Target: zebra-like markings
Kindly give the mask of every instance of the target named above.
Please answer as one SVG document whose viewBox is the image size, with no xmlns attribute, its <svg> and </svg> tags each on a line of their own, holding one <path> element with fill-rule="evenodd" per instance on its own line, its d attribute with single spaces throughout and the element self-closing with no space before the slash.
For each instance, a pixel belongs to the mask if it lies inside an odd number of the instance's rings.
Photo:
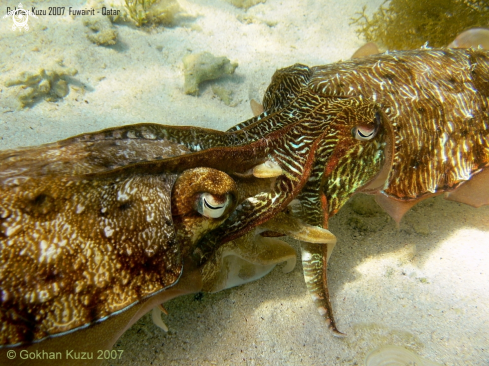
<svg viewBox="0 0 489 366">
<path fill-rule="evenodd" d="M 453 194 L 469 180 L 478 187 L 487 180 L 483 171 L 489 163 L 488 133 L 489 113 L 489 52 L 480 50 L 444 50 L 403 51 L 310 68 L 299 64 L 277 71 L 265 95 L 263 113 L 224 132 L 196 128 L 164 126 L 149 124 L 110 129 L 98 134 L 79 136 L 78 140 L 134 138 L 167 139 L 184 145 L 195 153 L 161 162 L 142 163 L 120 169 L 175 170 L 198 166 L 208 166 L 233 174 L 244 174 L 255 165 L 268 161 L 278 163 L 283 171 L 270 191 L 249 198 L 237 208 L 224 225 L 204 238 L 200 246 L 205 255 L 224 242 L 243 234 L 283 210 L 294 197 L 301 202 L 302 210 L 297 214 L 305 223 L 326 227 L 328 218 L 335 214 L 353 193 L 362 191 L 375 194 L 378 202 L 398 221 L 413 204 L 427 197 L 449 191 L 452 199 L 475 205 L 489 203 L 489 195 L 477 195 L 478 204 L 469 194 L 462 198 Z M 306 281 L 320 312 L 329 320 L 331 328 L 336 331 L 327 292 L 326 267 L 327 253 L 323 246 L 307 244 L 303 252 Z M 354 135 L 359 127 L 366 129 L 359 136 L 368 136 L 379 119 L 379 112 L 384 118 L 370 140 L 358 141 Z"/>
<path fill-rule="evenodd" d="M 166 139 L 173 142 L 178 141 L 195 153 L 159 161 L 142 162 L 118 168 L 111 168 L 107 175 L 154 173 L 167 171 L 178 172 L 194 167 L 202 166 L 219 169 L 231 175 L 247 175 L 253 167 L 267 161 L 277 164 L 282 170 L 282 174 L 276 177 L 273 188 L 248 198 L 241 203 L 219 229 L 215 230 L 201 241 L 196 252 L 203 262 L 221 245 L 242 235 L 286 209 L 287 205 L 299 194 L 304 187 L 308 187 L 301 196 L 305 221 L 317 222 L 306 217 L 320 215 L 323 223 L 323 211 L 327 208 L 326 215 L 339 209 L 348 198 L 352 191 L 366 184 L 379 172 L 383 162 L 384 136 L 376 104 L 362 98 L 338 98 L 296 89 L 283 100 L 273 99 L 274 95 L 280 98 L 281 94 L 271 94 L 268 100 L 278 106 L 274 109 L 267 111 L 243 124 L 239 131 L 221 132 L 196 128 L 163 126 L 146 124 L 120 128 L 79 136 L 65 142 L 136 138 Z M 340 175 L 336 174 L 329 193 L 318 201 L 316 192 L 321 192 L 327 177 L 338 169 L 344 172 L 340 165 L 349 163 L 353 158 L 363 163 L 338 179 Z M 326 309 L 325 317 L 331 320 L 331 326 L 336 334 L 341 334 L 335 328 L 325 280 L 323 285 L 314 285 L 314 297 L 321 300 L 317 308 Z M 351 132 L 359 126 L 368 126 L 376 132 L 371 141 L 358 141 Z M 311 250 L 323 259 L 328 257 L 326 246 L 311 245 Z M 325 263 L 317 272 L 316 278 L 325 278 Z M 280 90 L 284 92 L 288 85 L 283 85 Z M 302 84 L 296 83 L 293 87 L 300 88 Z M 321 204 L 326 199 L 327 205 Z M 310 214 L 314 209 L 315 215 Z"/>
<path fill-rule="evenodd" d="M 445 49 L 405 51 L 373 56 L 363 59 L 311 68 L 313 73 L 308 86 L 315 92 L 347 97 L 363 96 L 378 103 L 386 115 L 393 130 L 394 144 L 391 170 L 382 190 L 383 194 L 394 199 L 408 201 L 442 191 L 453 189 L 487 166 L 489 159 L 489 52 L 479 49 L 460 50 Z"/>
</svg>

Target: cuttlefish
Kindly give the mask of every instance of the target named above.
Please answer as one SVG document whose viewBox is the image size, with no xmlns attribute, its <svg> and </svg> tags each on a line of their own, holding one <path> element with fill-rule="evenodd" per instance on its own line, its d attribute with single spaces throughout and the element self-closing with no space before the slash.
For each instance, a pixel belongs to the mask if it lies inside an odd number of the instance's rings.
<svg viewBox="0 0 489 366">
<path fill-rule="evenodd" d="M 302 81 L 307 79 L 309 71 L 304 67 L 304 74 L 297 78 L 292 85 L 295 89 L 287 93 L 284 100 L 282 90 L 270 91 L 266 98 L 273 107 L 227 132 L 185 127 L 176 127 L 147 124 L 120 127 L 72 138 L 68 143 L 87 143 L 97 141 L 116 141 L 130 137 L 136 140 L 150 138 L 156 141 L 169 141 L 183 145 L 193 153 L 160 160 L 151 160 L 120 167 L 112 167 L 104 172 L 86 174 L 87 179 L 94 175 L 100 178 L 114 179 L 127 171 L 133 174 L 153 174 L 164 171 L 178 172 L 198 166 L 216 169 L 244 182 L 249 178 L 270 179 L 269 190 L 259 189 L 257 193 L 244 195 L 245 199 L 237 205 L 225 222 L 200 240 L 192 254 L 197 263 L 206 263 L 219 248 L 226 243 L 237 239 L 258 227 L 265 227 L 270 219 L 283 212 L 292 204 L 292 211 L 302 213 L 288 216 L 300 221 L 300 225 L 308 225 L 324 230 L 328 215 L 337 211 L 352 194 L 372 181 L 380 174 L 384 159 L 388 131 L 384 128 L 383 115 L 376 104 L 363 98 L 338 98 L 302 90 Z M 303 245 L 303 264 L 309 288 L 318 304 L 319 311 L 326 316 L 334 333 L 341 336 L 332 319 L 325 274 L 326 262 L 336 241 L 334 237 L 328 240 L 317 240 L 309 238 Z M 287 225 L 282 228 L 268 228 L 261 236 L 267 237 L 285 233 Z M 319 221 L 309 220 L 310 212 L 321 215 Z M 362 161 L 359 165 L 352 166 L 348 173 L 344 170 L 353 161 Z M 277 83 L 272 82 L 272 87 L 277 87 Z M 300 198 L 293 204 L 295 196 Z"/>
<path fill-rule="evenodd" d="M 489 52 L 479 49 L 458 50 L 452 49 L 422 49 L 387 53 L 316 67 L 298 64 L 276 71 L 264 96 L 262 113 L 224 132 L 145 124 L 112 129 L 100 133 L 77 137 L 78 141 L 92 141 L 96 139 L 119 139 L 129 135 L 136 139 L 145 139 L 143 130 L 157 140 L 168 140 L 182 144 L 194 153 L 158 162 L 148 162 L 112 170 L 108 175 L 121 174 L 126 168 L 154 172 L 159 170 L 201 165 L 221 170 L 228 174 L 242 177 L 251 176 L 263 167 L 268 175 L 275 178 L 272 189 L 246 198 L 230 215 L 225 224 L 204 236 L 197 246 L 194 255 L 204 261 L 224 243 L 237 238 L 285 210 L 292 201 L 297 200 L 300 208 L 292 215 L 306 224 L 326 228 L 329 217 L 333 216 L 354 193 L 374 194 L 378 203 L 398 222 L 413 205 L 425 198 L 444 193 L 447 198 L 476 206 L 487 204 L 489 200 L 487 185 L 488 141 Z M 335 335 L 343 335 L 336 328 L 328 295 L 326 271 L 329 246 L 304 243 L 302 256 L 307 286 L 318 308 Z"/>
<path fill-rule="evenodd" d="M 0 154 L 1 167 L 0 176 L 0 275 L 1 321 L 0 344 L 11 346 L 27 344 L 82 329 L 145 301 L 151 296 L 165 291 L 182 278 L 185 254 L 202 235 L 221 224 L 237 203 L 238 193 L 235 181 L 225 173 L 209 168 L 186 169 L 182 174 L 139 174 L 119 175 L 115 180 L 95 177 L 86 180 L 80 176 L 89 172 L 93 174 L 113 163 L 124 164 L 133 159 L 143 159 L 149 155 L 163 157 L 187 153 L 186 149 L 173 143 L 150 144 L 121 141 L 116 143 L 63 144 L 59 143 L 37 148 L 5 151 Z"/>
<path fill-rule="evenodd" d="M 69 364 L 73 354 L 96 355 L 90 364 L 101 362 L 104 358 L 96 359 L 98 350 L 110 350 L 121 334 L 149 310 L 177 296 L 203 291 L 214 292 L 242 284 L 263 276 L 279 263 L 286 262 L 284 272 L 294 269 L 296 255 L 294 249 L 279 239 L 260 236 L 267 229 L 302 240 L 334 245 L 335 238 L 329 231 L 302 223 L 285 212 L 242 237 L 224 244 L 210 256 L 208 261 L 195 261 L 193 255 L 196 245 L 204 235 L 219 226 L 245 197 L 270 190 L 274 179 L 267 176 L 268 166 L 257 166 L 255 175 L 233 178 L 221 171 L 207 167 L 167 170 L 156 173 L 130 171 L 110 176 L 102 174 L 122 166 L 135 166 L 142 161 L 159 161 L 191 153 L 185 146 L 168 141 L 127 139 L 80 142 L 74 138 L 39 147 L 2 151 L 0 155 L 0 321 L 0 357 L 6 357 L 7 352 L 63 352 L 62 360 Z M 165 327 L 155 310 L 152 316 L 158 326 Z M 14 362 L 20 365 L 26 360 L 19 357 Z"/>
<path fill-rule="evenodd" d="M 288 233 L 276 218 L 283 214 L 303 229 L 308 225 L 317 229 L 325 238 L 328 219 L 338 211 L 351 195 L 361 192 L 375 194 L 378 201 L 397 222 L 407 210 L 422 199 L 445 192 L 448 198 L 477 206 L 488 203 L 487 181 L 488 147 L 489 54 L 481 50 L 442 50 L 406 51 L 372 56 L 324 66 L 310 67 L 298 64 L 276 72 L 263 100 L 263 112 L 225 132 L 191 127 L 177 127 L 148 124 L 126 126 L 78 136 L 63 142 L 66 146 L 102 142 L 106 144 L 136 141 L 156 146 L 162 143 L 176 144 L 186 149 L 189 153 L 161 158 L 161 154 L 150 154 L 144 159 L 107 162 L 101 162 L 95 170 L 80 170 L 75 182 L 111 182 L 132 177 L 149 177 L 172 174 L 179 175 L 190 169 L 204 168 L 216 170 L 232 178 L 244 193 L 230 210 L 226 219 L 210 230 L 198 229 L 197 239 L 193 236 L 185 252 L 190 262 L 200 269 L 208 263 L 231 277 L 233 270 L 227 266 L 240 266 L 242 262 L 221 260 L 228 250 L 239 254 L 230 243 L 242 239 L 251 244 L 258 233 L 261 239 Z M 335 239 L 309 240 L 302 247 L 302 258 L 306 283 L 319 311 L 324 317 L 335 335 L 343 335 L 336 328 L 329 299 L 326 271 L 328 257 Z M 209 290 L 226 287 L 226 279 L 198 270 L 197 278 L 213 279 Z M 186 281 L 193 271 L 184 272 L 173 289 L 190 288 Z M 222 210 L 224 199 L 220 196 L 213 201 L 206 201 L 217 210 Z M 239 257 L 245 256 L 253 246 L 245 246 Z M 48 207 L 57 208 L 47 200 Z"/>
<path fill-rule="evenodd" d="M 349 186 L 350 176 L 363 167 L 363 174 L 370 176 L 372 167 L 365 164 L 365 150 L 358 158 L 336 166 L 337 170 L 330 171 L 332 157 L 316 157 L 316 166 L 309 176 L 309 181 L 296 197 L 305 209 L 297 216 L 309 224 L 327 227 L 327 219 L 336 213 L 345 200 L 338 202 L 337 193 L 348 196 L 354 193 L 365 193 L 374 195 L 377 202 L 398 224 L 406 212 L 418 202 L 432 196 L 444 194 L 447 199 L 478 207 L 489 204 L 489 94 L 489 52 L 479 48 L 465 50 L 427 49 L 379 54 L 375 48 L 372 55 L 359 59 L 310 68 L 304 65 L 297 65 L 277 71 L 265 95 L 263 106 L 264 113 L 271 115 L 295 100 L 299 90 L 342 98 L 362 98 L 376 104 L 381 114 L 385 133 L 378 143 L 383 145 L 382 164 L 377 176 L 367 184 L 356 188 Z M 319 285 L 327 287 L 325 259 L 310 254 L 303 246 L 303 254 L 306 282 L 320 312 L 325 316 L 335 335 L 342 335 L 335 331 L 331 308 L 324 305 L 325 301 L 317 296 Z M 359 139 L 372 141 L 373 130 L 354 128 L 350 132 Z"/>
<path fill-rule="evenodd" d="M 268 114 L 272 114 L 294 99 L 298 88 L 295 84 L 300 79 L 301 90 L 341 98 L 362 98 L 376 103 L 383 117 L 384 139 L 383 162 L 377 176 L 367 184 L 355 189 L 348 185 L 350 174 L 355 174 L 357 167 L 373 168 L 365 166 L 363 154 L 355 160 L 351 160 L 330 174 L 331 158 L 317 158 L 316 170 L 311 173 L 308 183 L 296 197 L 304 207 L 304 211 L 298 217 L 309 224 L 327 227 L 327 218 L 335 214 L 344 201 L 337 203 L 336 192 L 340 190 L 341 194 L 364 193 L 375 195 L 376 201 L 398 224 L 406 212 L 418 202 L 432 196 L 444 194 L 446 199 L 464 203 L 477 207 L 489 204 L 489 76 L 489 52 L 479 48 L 465 50 L 431 49 L 376 54 L 359 59 L 310 68 L 303 65 L 296 65 L 276 72 L 264 98 L 263 109 Z M 324 306 L 324 299 L 317 299 L 320 273 L 324 273 L 322 285 L 327 287 L 325 264 L 321 270 L 319 265 L 326 262 L 324 258 L 315 257 L 303 250 L 303 254 L 306 282 L 319 310 L 333 326 L 332 309 Z M 351 133 L 359 139 L 371 140 L 368 131 L 353 128 Z M 319 202 L 322 198 L 322 210 L 309 202 Z M 284 99 L 276 98 L 277 92 Z"/>
</svg>

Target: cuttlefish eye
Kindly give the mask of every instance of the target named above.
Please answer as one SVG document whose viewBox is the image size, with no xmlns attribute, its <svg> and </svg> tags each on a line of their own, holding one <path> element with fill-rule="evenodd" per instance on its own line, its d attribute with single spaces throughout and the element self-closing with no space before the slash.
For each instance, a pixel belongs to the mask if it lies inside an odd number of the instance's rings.
<svg viewBox="0 0 489 366">
<path fill-rule="evenodd" d="M 231 202 L 229 194 L 225 195 L 224 199 L 220 199 L 216 196 L 206 192 L 201 194 L 200 193 L 197 203 L 197 211 L 202 215 L 206 217 L 213 218 L 220 218 L 225 212 Z"/>
<path fill-rule="evenodd" d="M 366 141 L 370 140 L 375 137 L 379 129 L 381 122 L 381 116 L 379 112 L 375 112 L 375 120 L 373 125 L 362 124 L 362 125 L 355 126 L 352 130 L 352 134 L 354 138 L 360 141 Z"/>
</svg>

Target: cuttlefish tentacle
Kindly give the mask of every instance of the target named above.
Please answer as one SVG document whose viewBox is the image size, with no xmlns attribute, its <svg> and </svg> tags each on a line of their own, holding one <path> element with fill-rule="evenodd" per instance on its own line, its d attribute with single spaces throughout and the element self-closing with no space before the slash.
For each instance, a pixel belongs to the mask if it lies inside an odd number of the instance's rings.
<svg viewBox="0 0 489 366">
<path fill-rule="evenodd" d="M 327 211 L 322 198 L 323 196 L 324 175 L 325 171 L 325 164 L 330 154 L 328 150 L 321 146 L 317 151 L 315 164 L 308 181 L 300 193 L 297 198 L 301 204 L 302 209 L 299 214 L 299 217 L 305 222 L 311 225 L 327 228 Z"/>
<path fill-rule="evenodd" d="M 304 277 L 308 291 L 317 307 L 319 314 L 325 319 L 328 326 L 336 337 L 344 337 L 345 334 L 337 330 L 334 318 L 331 304 L 329 296 L 329 292 L 327 282 L 327 273 L 326 269 L 327 265 L 328 247 L 323 245 L 307 243 L 301 243 L 302 255 L 302 262 L 304 270 Z"/>
</svg>

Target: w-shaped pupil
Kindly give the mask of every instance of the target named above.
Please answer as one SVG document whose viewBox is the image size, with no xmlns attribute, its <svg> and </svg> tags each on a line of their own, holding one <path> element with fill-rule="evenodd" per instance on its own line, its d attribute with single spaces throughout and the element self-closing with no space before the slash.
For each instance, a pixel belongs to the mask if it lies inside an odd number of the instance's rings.
<svg viewBox="0 0 489 366">
<path fill-rule="evenodd" d="M 220 209 L 224 207 L 224 205 L 222 206 L 212 206 L 212 205 L 208 203 L 208 202 L 204 197 L 204 204 L 207 208 L 212 209 Z"/>
</svg>

